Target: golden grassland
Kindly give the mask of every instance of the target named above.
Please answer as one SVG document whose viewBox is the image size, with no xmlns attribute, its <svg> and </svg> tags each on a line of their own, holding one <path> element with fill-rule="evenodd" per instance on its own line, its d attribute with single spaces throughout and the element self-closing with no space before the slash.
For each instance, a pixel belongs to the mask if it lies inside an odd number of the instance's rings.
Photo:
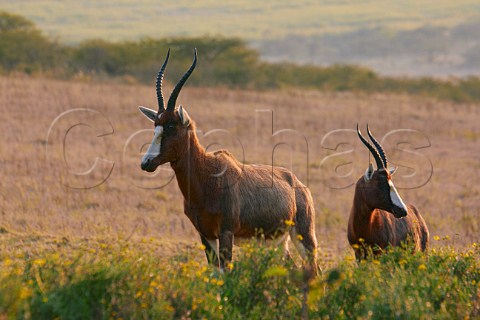
<svg viewBox="0 0 480 320">
<path fill-rule="evenodd" d="M 321 33 L 335 33 L 375 27 L 385 27 L 395 30 L 410 30 L 426 25 L 450 27 L 471 20 L 477 19 L 479 14 L 477 0 L 446 1 L 371 1 L 296 1 L 295 3 L 279 1 L 231 1 L 224 3 L 207 0 L 194 2 L 183 0 L 158 2 L 149 0 L 135 1 L 130 0 L 93 2 L 89 1 L 27 1 L 23 1 L 0 1 L 2 9 L 23 15 L 31 19 L 50 35 L 57 36 L 64 42 L 72 43 L 95 37 L 114 40 L 136 39 L 146 36 L 152 37 L 222 35 L 239 37 L 251 40 L 281 38 L 292 34 L 301 35 L 313 35 Z"/>
<path fill-rule="evenodd" d="M 67 240 L 108 238 L 129 241 L 154 238 L 164 252 L 175 252 L 198 242 L 198 236 L 183 212 L 183 198 L 167 164 L 156 177 L 140 171 L 141 148 L 150 142 L 151 132 L 142 132 L 132 137 L 138 131 L 151 128 L 151 124 L 138 112 L 137 105 L 156 107 L 154 86 L 69 82 L 17 76 L 0 78 L 0 109 L 2 140 L 0 147 L 0 227 L 3 234 L 44 236 Z M 368 122 L 375 135 L 380 138 L 393 129 L 415 129 L 427 136 L 431 146 L 416 150 L 420 155 L 409 159 L 407 152 L 399 152 L 389 141 L 397 142 L 403 137 L 384 142 L 390 160 L 401 165 L 395 177 L 397 187 L 410 186 L 416 179 L 424 181 L 429 173 L 425 158 L 432 162 L 433 172 L 431 179 L 423 187 L 399 190 L 405 202 L 415 204 L 423 214 L 430 228 L 431 238 L 449 236 L 449 245 L 462 246 L 480 241 L 479 202 L 480 187 L 477 182 L 480 174 L 479 152 L 480 108 L 474 104 L 459 104 L 401 95 L 361 95 L 346 93 L 339 94 L 310 91 L 248 91 L 208 88 L 193 88 L 186 86 L 179 99 L 203 133 L 217 129 L 227 129 L 229 134 L 215 133 L 200 137 L 201 142 L 211 150 L 221 144 L 241 159 L 243 146 L 244 161 L 248 163 L 269 162 L 274 143 L 282 142 L 271 138 L 272 130 L 270 109 L 273 113 L 273 130 L 294 129 L 297 133 L 281 136 L 293 149 L 281 145 L 275 152 L 275 163 L 289 167 L 311 188 L 316 207 L 316 230 L 321 254 L 320 264 L 326 265 L 351 252 L 346 239 L 346 227 L 354 190 L 353 186 L 340 189 L 331 188 L 354 183 L 368 165 L 368 151 L 358 142 L 354 131 L 323 139 L 331 130 L 354 129 L 357 122 L 364 125 Z M 97 156 L 111 162 L 98 164 L 98 170 L 86 175 L 78 176 L 66 172 L 85 172 L 92 166 Z M 96 112 L 69 114 L 54 122 L 62 113 L 75 108 L 88 108 Z M 346 174 L 353 169 L 352 176 L 340 180 L 335 172 L 336 162 L 348 164 L 337 169 L 338 174 Z M 322 161 L 328 154 L 355 149 L 333 160 Z M 424 146 L 425 142 L 416 136 L 406 136 L 415 147 Z M 412 173 L 406 167 L 419 169 L 413 179 L 404 177 Z M 100 183 L 112 164 L 111 174 L 104 183 Z M 94 188 L 76 189 L 64 185 L 86 187 L 100 184 Z M 308 159 L 305 145 L 299 134 L 308 140 Z M 412 146 L 404 143 L 404 149 L 412 151 Z M 337 151 L 328 150 L 342 142 Z"/>
<path fill-rule="evenodd" d="M 311 91 L 256 91 L 185 87 L 179 99 L 197 124 L 201 142 L 212 150 L 222 145 L 247 163 L 270 162 L 274 144 L 286 142 L 275 149 L 274 163 L 289 167 L 311 188 L 316 207 L 316 231 L 319 242 L 319 264 L 325 272 L 307 284 L 292 261 L 284 261 L 281 251 L 251 242 L 235 250 L 233 269 L 225 274 L 206 264 L 197 233 L 182 212 L 183 198 L 167 165 L 159 169 L 159 174 L 146 174 L 139 169 L 141 155 L 151 138 L 151 125 L 137 110 L 138 105 L 155 106 L 156 100 L 153 86 L 113 84 L 12 76 L 0 78 L 0 120 L 2 139 L 0 148 L 0 318 L 51 319 L 250 319 L 275 319 L 309 317 L 313 319 L 378 318 L 476 318 L 480 315 L 479 186 L 479 105 L 460 104 L 402 95 L 331 93 Z M 432 247 L 428 254 L 411 254 L 406 250 L 396 250 L 357 265 L 346 238 L 346 227 L 354 187 L 332 188 L 351 184 L 367 168 L 369 156 L 353 131 L 339 132 L 334 130 L 353 129 L 358 121 L 362 126 L 368 122 L 378 138 L 395 129 L 411 129 L 424 134 L 392 135 L 384 143 L 391 162 L 400 165 L 395 180 L 398 188 L 429 180 L 417 189 L 402 188 L 400 192 L 406 202 L 417 204 L 430 228 Z M 88 171 L 98 156 L 109 161 L 98 161 L 98 170 Z M 272 139 L 272 133 L 284 129 L 297 130 L 280 133 Z M 337 152 L 345 152 L 340 156 L 325 158 Z M 434 173 L 428 178 L 430 161 Z M 409 158 L 408 150 L 419 154 Z M 167 95 L 172 88 L 166 84 Z"/>
</svg>

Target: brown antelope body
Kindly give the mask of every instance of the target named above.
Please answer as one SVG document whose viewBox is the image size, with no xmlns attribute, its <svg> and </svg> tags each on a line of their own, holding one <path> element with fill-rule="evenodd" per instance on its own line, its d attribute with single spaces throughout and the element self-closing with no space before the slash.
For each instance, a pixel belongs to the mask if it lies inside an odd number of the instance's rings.
<svg viewBox="0 0 480 320">
<path fill-rule="evenodd" d="M 416 208 L 412 205 L 405 205 L 394 185 L 392 179 L 395 169 L 389 169 L 387 159 L 382 147 L 375 139 L 370 132 L 367 124 L 367 130 L 369 137 L 375 146 L 375 148 L 363 137 L 357 126 L 357 132 L 360 139 L 372 154 L 376 162 L 377 170 L 374 169 L 371 163 L 363 176 L 356 183 L 353 203 L 350 214 L 348 226 L 348 240 L 354 249 L 357 260 L 365 258 L 367 253 L 366 249 L 370 247 L 376 255 L 389 246 L 399 246 L 403 241 L 412 242 L 415 251 L 423 251 L 427 249 L 429 240 L 429 233 L 426 223 Z"/>
<path fill-rule="evenodd" d="M 209 263 L 219 263 L 222 270 L 231 261 L 234 238 L 248 238 L 262 234 L 266 239 L 283 235 L 285 250 L 287 250 L 288 233 L 286 233 L 285 221 L 293 221 L 294 225 L 289 231 L 290 237 L 304 258 L 308 260 L 310 268 L 316 273 L 316 239 L 314 229 L 315 214 L 313 201 L 309 189 L 300 182 L 293 173 L 284 168 L 261 165 L 248 165 L 240 163 L 226 150 L 208 152 L 200 145 L 195 132 L 195 125 L 182 106 L 175 107 L 176 99 L 183 85 L 195 68 L 197 56 L 195 51 L 194 63 L 174 88 L 165 110 L 162 92 L 162 78 L 168 61 L 169 53 L 157 77 L 157 95 L 159 108 L 158 112 L 144 107 L 140 107 L 141 112 L 154 123 L 154 138 L 147 152 L 142 159 L 141 168 L 151 173 L 160 165 L 169 162 L 175 173 L 179 187 L 184 197 L 184 212 L 199 233 Z"/>
</svg>

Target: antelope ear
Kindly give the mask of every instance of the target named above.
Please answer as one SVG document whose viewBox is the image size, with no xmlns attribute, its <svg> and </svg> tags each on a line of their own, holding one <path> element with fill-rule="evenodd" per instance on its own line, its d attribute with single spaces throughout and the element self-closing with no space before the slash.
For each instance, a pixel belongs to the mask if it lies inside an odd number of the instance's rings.
<svg viewBox="0 0 480 320">
<path fill-rule="evenodd" d="M 157 117 L 157 112 L 151 109 L 141 106 L 139 106 L 139 110 L 150 120 L 153 122 L 154 122 L 156 117 Z"/>
<path fill-rule="evenodd" d="M 182 124 L 184 127 L 188 127 L 190 124 L 190 119 L 188 114 L 186 110 L 183 109 L 182 105 L 180 105 L 178 110 L 178 114 L 181 120 Z"/>
<path fill-rule="evenodd" d="M 397 169 L 397 167 L 393 167 L 388 169 L 390 174 L 390 175 L 394 175 L 396 173 Z"/>
<path fill-rule="evenodd" d="M 371 163 L 370 162 L 369 166 L 365 172 L 364 179 L 365 181 L 369 181 L 372 177 L 374 172 L 373 164 Z"/>
</svg>

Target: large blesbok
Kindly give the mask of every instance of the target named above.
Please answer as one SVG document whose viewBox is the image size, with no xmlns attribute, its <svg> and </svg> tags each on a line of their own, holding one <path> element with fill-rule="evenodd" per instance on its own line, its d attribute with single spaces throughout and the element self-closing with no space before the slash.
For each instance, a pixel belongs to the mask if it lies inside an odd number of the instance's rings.
<svg viewBox="0 0 480 320">
<path fill-rule="evenodd" d="M 348 226 L 348 240 L 354 249 L 357 260 L 365 258 L 369 247 L 376 254 L 380 253 L 389 246 L 398 246 L 403 242 L 408 241 L 412 242 L 415 251 L 427 250 L 429 239 L 429 232 L 424 220 L 416 208 L 412 205 L 405 205 L 394 185 L 392 179 L 395 169 L 388 168 L 388 162 L 383 148 L 373 136 L 367 126 L 368 136 L 375 146 L 375 148 L 363 137 L 357 125 L 358 136 L 374 157 L 377 167 L 375 171 L 371 163 L 363 176 L 356 183 L 354 199 L 350 214 Z"/>
<path fill-rule="evenodd" d="M 227 150 L 220 150 L 212 153 L 207 151 L 200 145 L 195 132 L 195 124 L 182 106 L 176 107 L 176 100 L 181 89 L 195 68 L 197 59 L 196 49 L 192 65 L 173 89 L 165 109 L 162 91 L 162 80 L 169 57 L 170 49 L 157 77 L 156 88 L 159 110 L 155 111 L 144 107 L 139 107 L 141 112 L 154 123 L 154 137 L 141 162 L 141 169 L 152 173 L 160 165 L 169 162 L 175 173 L 179 187 L 184 197 L 184 211 L 200 235 L 208 261 L 215 264 L 219 263 L 222 271 L 232 259 L 232 247 L 235 239 L 252 237 L 261 235 L 267 238 L 281 238 L 288 255 L 288 234 L 302 256 L 307 262 L 307 268 L 317 273 L 316 258 L 315 214 L 313 200 L 308 188 L 301 183 L 292 172 L 284 168 L 261 165 L 248 165 L 240 163 Z M 295 224 L 290 228 L 286 228 L 286 224 Z"/>
</svg>

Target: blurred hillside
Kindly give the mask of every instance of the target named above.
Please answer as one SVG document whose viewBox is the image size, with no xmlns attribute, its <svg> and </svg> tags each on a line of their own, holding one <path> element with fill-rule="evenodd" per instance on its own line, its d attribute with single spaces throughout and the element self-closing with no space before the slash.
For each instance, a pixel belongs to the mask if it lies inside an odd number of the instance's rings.
<svg viewBox="0 0 480 320">
<path fill-rule="evenodd" d="M 312 36 L 290 35 L 282 39 L 255 41 L 253 46 L 262 52 L 262 57 L 270 61 L 285 61 L 293 59 L 298 62 L 320 65 L 340 63 L 357 64 L 373 68 L 380 73 L 397 76 L 425 76 L 444 77 L 452 75 L 459 76 L 476 75 L 480 74 L 480 22 L 469 22 L 460 24 L 450 28 L 438 26 L 424 26 L 417 29 L 397 31 L 380 27 L 368 29 L 360 29 L 355 31 L 339 34 L 327 34 Z"/>
<path fill-rule="evenodd" d="M 258 50 L 262 59 L 273 62 L 284 61 L 322 65 L 342 63 L 365 65 L 384 75 L 430 76 L 443 77 L 450 75 L 462 76 L 480 74 L 480 3 L 474 0 L 442 1 L 423 0 L 419 1 L 314 1 L 306 0 L 294 1 L 230 1 L 226 3 L 211 1 L 164 0 L 160 3 L 149 0 L 97 1 L 83 0 L 76 1 L 32 0 L 12 1 L 0 0 L 0 9 L 20 14 L 32 20 L 51 37 L 57 37 L 61 43 L 76 44 L 85 39 L 100 38 L 114 41 L 137 40 L 146 36 L 155 38 L 219 36 L 241 38 Z"/>
<path fill-rule="evenodd" d="M 336 65 L 325 67 L 280 62 L 274 63 L 261 60 L 257 51 L 240 39 L 217 37 L 185 37 L 154 39 L 146 38 L 136 41 L 112 42 L 100 39 L 85 40 L 75 45 L 66 45 L 46 37 L 31 21 L 19 15 L 0 11 L 0 73 L 20 72 L 58 78 L 73 78 L 77 79 L 129 83 L 141 82 L 151 84 L 168 48 L 171 48 L 175 58 L 169 66 L 169 72 L 179 75 L 183 73 L 191 61 L 193 48 L 197 48 L 200 55 L 199 67 L 190 81 L 192 85 L 216 87 L 247 88 L 259 90 L 285 88 L 303 88 L 327 91 L 379 92 L 404 93 L 426 96 L 460 102 L 480 101 L 480 80 L 477 76 L 460 79 L 441 80 L 430 78 L 397 78 L 382 76 L 366 68 L 350 65 Z"/>
</svg>

